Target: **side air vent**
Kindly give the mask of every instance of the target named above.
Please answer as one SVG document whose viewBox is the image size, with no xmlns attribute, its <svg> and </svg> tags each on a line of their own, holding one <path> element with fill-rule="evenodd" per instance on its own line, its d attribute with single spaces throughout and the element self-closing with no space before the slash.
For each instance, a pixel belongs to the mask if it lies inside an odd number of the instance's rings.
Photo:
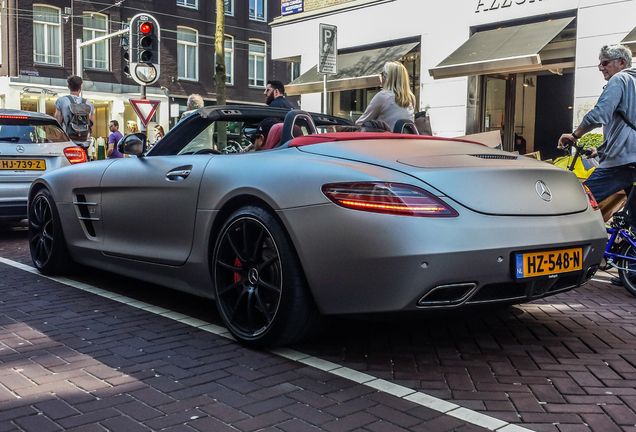
<svg viewBox="0 0 636 432">
<path fill-rule="evenodd" d="M 491 159 L 510 160 L 517 160 L 519 156 L 509 155 L 489 154 L 472 154 L 474 155 L 469 155 L 471 156 L 480 158 L 485 159 Z"/>
<path fill-rule="evenodd" d="M 93 222 L 100 219 L 90 215 L 95 213 L 90 211 L 96 207 L 98 203 L 87 202 L 85 196 L 82 194 L 78 194 L 74 203 L 79 212 L 80 216 L 78 218 L 83 224 L 89 236 L 94 237 L 96 236 L 95 230 Z"/>
</svg>

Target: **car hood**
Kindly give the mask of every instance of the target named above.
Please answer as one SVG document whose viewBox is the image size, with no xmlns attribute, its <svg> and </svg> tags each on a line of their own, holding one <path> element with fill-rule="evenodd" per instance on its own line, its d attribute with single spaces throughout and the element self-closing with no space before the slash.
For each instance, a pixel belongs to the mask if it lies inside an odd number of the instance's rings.
<svg viewBox="0 0 636 432">
<path fill-rule="evenodd" d="M 346 142 L 333 142 L 299 147 L 299 151 L 382 166 L 405 173 L 426 183 L 429 191 L 448 197 L 466 207 L 480 213 L 498 215 L 536 215 L 541 216 L 570 214 L 585 211 L 589 205 L 587 197 L 578 179 L 573 173 L 544 162 L 476 144 L 454 141 L 424 140 L 365 140 Z"/>
</svg>

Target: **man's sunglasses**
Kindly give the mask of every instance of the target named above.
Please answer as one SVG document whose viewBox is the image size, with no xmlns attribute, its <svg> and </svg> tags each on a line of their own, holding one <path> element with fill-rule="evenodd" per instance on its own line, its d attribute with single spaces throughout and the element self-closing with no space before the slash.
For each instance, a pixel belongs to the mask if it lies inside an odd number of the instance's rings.
<svg viewBox="0 0 636 432">
<path fill-rule="evenodd" d="M 613 59 L 605 60 L 600 63 L 599 63 L 598 67 L 606 67 L 609 63 L 619 59 L 620 58 L 615 58 Z"/>
<path fill-rule="evenodd" d="M 258 133 L 254 133 L 249 136 L 249 139 L 252 144 L 254 144 L 257 138 L 261 136 L 262 135 Z"/>
</svg>

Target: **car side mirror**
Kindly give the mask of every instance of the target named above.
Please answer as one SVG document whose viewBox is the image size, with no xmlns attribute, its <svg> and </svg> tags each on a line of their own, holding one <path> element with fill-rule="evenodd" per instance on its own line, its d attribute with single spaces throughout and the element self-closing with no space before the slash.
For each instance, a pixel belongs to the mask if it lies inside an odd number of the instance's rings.
<svg viewBox="0 0 636 432">
<path fill-rule="evenodd" d="M 130 134 L 125 136 L 118 142 L 117 147 L 119 151 L 123 154 L 134 155 L 138 156 L 143 154 L 146 147 L 147 138 L 145 133 L 138 133 Z"/>
</svg>

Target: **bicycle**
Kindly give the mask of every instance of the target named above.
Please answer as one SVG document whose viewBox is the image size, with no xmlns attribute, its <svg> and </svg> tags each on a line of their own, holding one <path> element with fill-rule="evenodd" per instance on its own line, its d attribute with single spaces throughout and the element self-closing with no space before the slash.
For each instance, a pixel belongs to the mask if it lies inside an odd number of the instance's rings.
<svg viewBox="0 0 636 432">
<path fill-rule="evenodd" d="M 636 236 L 631 231 L 628 222 L 628 215 L 626 210 L 628 206 L 636 197 L 635 193 L 636 189 L 636 181 L 634 181 L 633 186 L 627 198 L 622 205 L 622 209 L 614 213 L 609 221 L 609 226 L 605 225 L 609 238 L 604 253 L 605 265 L 600 266 L 601 269 L 606 270 L 612 267 L 618 270 L 620 280 L 624 288 L 631 294 L 636 296 Z M 568 145 L 575 148 L 575 153 L 571 163 L 567 168 L 572 172 L 576 163 L 582 154 L 589 156 L 591 151 L 580 146 L 573 142 L 569 141 Z"/>
</svg>

